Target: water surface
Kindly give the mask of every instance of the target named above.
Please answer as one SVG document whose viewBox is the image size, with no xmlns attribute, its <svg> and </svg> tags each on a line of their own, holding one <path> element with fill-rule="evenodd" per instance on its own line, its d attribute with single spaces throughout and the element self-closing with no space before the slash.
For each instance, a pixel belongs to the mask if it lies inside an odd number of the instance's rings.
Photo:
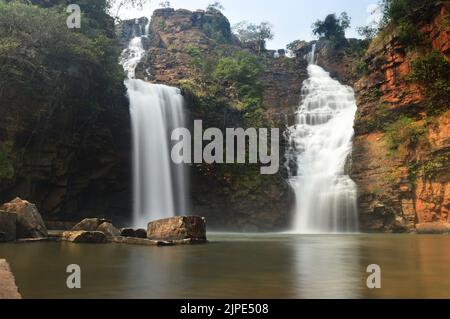
<svg viewBox="0 0 450 319">
<path fill-rule="evenodd" d="M 170 247 L 153 247 L 110 244 L 102 245 L 84 245 L 63 243 L 0 244 L 0 258 L 6 258 L 10 263 L 23 298 L 279 298 L 283 299 L 300 298 L 450 298 L 450 236 L 384 235 L 351 235 L 309 236 L 281 234 L 273 235 L 211 234 L 209 245 Z M 82 288 L 74 291 L 66 288 L 66 267 L 70 264 L 80 264 L 82 271 Z M 366 267 L 371 264 L 379 264 L 382 269 L 382 290 L 369 290 L 366 286 Z"/>
</svg>

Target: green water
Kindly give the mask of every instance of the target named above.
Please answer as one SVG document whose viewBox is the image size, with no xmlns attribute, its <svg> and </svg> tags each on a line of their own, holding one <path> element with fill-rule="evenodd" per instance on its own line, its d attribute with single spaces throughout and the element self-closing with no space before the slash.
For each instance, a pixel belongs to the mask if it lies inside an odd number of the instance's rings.
<svg viewBox="0 0 450 319">
<path fill-rule="evenodd" d="M 280 235 L 255 235 L 211 234 L 209 245 L 174 247 L 153 247 L 110 244 L 104 245 L 83 245 L 60 243 L 0 244 L 0 257 L 8 260 L 14 273 L 20 291 L 24 298 L 277 298 L 450 298 L 450 236 L 380 235 L 340 235 L 320 236 Z M 366 269 L 369 264 L 379 264 L 382 270 L 382 289 L 369 290 L 366 285 Z M 82 288 L 71 290 L 66 287 L 66 267 L 70 264 L 79 264 L 82 270 Z"/>
</svg>

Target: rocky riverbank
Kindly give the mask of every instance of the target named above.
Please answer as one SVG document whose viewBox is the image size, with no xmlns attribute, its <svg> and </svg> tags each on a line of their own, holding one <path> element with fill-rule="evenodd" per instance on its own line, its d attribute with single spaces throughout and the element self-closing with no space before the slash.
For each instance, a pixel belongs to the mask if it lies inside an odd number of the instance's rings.
<svg viewBox="0 0 450 319">
<path fill-rule="evenodd" d="M 84 219 L 69 230 L 52 231 L 48 232 L 47 228 L 35 205 L 16 197 L 12 202 L 0 206 L 0 242 L 14 242 L 18 243 L 50 241 L 64 241 L 74 243 L 83 243 L 100 244 L 111 243 L 154 246 L 165 246 L 207 243 L 206 226 L 206 218 L 194 216 L 182 216 L 149 222 L 147 230 L 143 229 L 124 228 L 120 229 L 116 228 L 110 220 L 95 218 Z"/>
</svg>

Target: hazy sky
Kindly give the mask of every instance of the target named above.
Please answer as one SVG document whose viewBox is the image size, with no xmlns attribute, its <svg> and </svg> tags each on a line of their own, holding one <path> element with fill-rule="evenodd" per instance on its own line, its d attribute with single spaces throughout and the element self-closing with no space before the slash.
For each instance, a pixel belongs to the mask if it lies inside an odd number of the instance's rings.
<svg viewBox="0 0 450 319">
<path fill-rule="evenodd" d="M 269 21 L 274 27 L 275 39 L 268 44 L 268 48 L 272 49 L 283 48 L 289 43 L 297 39 L 306 40 L 310 40 L 314 38 L 311 31 L 311 25 L 318 19 L 323 19 L 328 13 L 335 13 L 339 14 L 343 11 L 346 11 L 352 19 L 352 30 L 347 30 L 347 37 L 357 37 L 356 28 L 365 25 L 370 21 L 371 13 L 379 0 L 263 0 L 222 0 L 221 2 L 225 9 L 223 12 L 228 18 L 232 25 L 243 20 L 255 23 L 265 21 Z M 175 9 L 182 8 L 193 10 L 206 8 L 214 0 L 171 0 L 170 3 Z M 129 10 L 123 10 L 121 14 L 121 18 L 133 18 L 143 16 L 150 17 L 154 9 L 158 7 L 162 0 L 152 0 L 143 11 Z"/>
</svg>

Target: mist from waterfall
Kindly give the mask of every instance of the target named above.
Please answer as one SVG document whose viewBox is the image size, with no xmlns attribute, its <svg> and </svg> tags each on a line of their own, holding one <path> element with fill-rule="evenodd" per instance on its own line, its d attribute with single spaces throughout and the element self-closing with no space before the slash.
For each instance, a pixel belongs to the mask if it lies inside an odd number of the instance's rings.
<svg viewBox="0 0 450 319">
<path fill-rule="evenodd" d="M 142 38 L 147 36 L 148 32 L 148 25 L 144 28 L 135 28 L 140 32 L 135 31 L 127 49 L 123 51 L 120 62 L 129 77 L 125 82 L 130 105 L 130 111 L 132 124 L 133 154 L 133 221 L 134 227 L 144 227 L 150 221 L 181 215 L 187 215 L 189 208 L 187 190 L 187 171 L 185 165 L 178 165 L 173 163 L 170 156 L 172 144 L 170 136 L 173 129 L 185 127 L 184 100 L 179 89 L 159 84 L 152 84 L 135 78 L 136 67 L 145 56 L 146 52 L 143 46 Z"/>
<path fill-rule="evenodd" d="M 356 185 L 346 173 L 346 164 L 352 149 L 352 141 L 354 134 L 353 124 L 357 108 L 353 89 L 338 82 L 330 77 L 329 73 L 315 64 L 315 44 L 312 51 L 308 57 L 308 79 L 304 81 L 302 89 L 302 101 L 297 111 L 296 124 L 288 129 L 289 147 L 287 154 L 287 164 L 290 174 L 290 184 L 294 190 L 296 199 L 295 218 L 293 224 L 293 232 L 304 234 L 358 232 L 358 219 L 356 203 L 357 195 Z"/>
</svg>

